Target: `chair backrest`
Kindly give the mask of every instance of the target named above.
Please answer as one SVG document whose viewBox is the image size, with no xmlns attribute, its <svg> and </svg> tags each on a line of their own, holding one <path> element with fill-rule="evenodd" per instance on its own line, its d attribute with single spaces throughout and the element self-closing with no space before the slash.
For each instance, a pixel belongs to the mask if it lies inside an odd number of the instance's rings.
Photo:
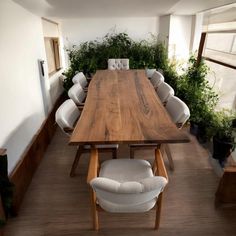
<svg viewBox="0 0 236 236">
<path fill-rule="evenodd" d="M 93 179 L 90 183 L 93 189 L 95 190 L 97 198 L 103 201 L 109 202 L 111 204 L 115 204 L 132 207 L 132 206 L 144 204 L 149 202 L 158 197 L 158 196 L 163 190 L 167 182 L 166 178 L 159 176 L 155 176 L 146 178 L 138 182 L 134 181 L 130 182 L 123 182 L 121 183 L 117 181 L 110 179 L 102 177 L 98 177 Z M 110 211 L 110 209 L 106 209 L 104 210 Z"/>
<path fill-rule="evenodd" d="M 165 104 L 171 96 L 174 96 L 174 92 L 173 88 L 169 85 L 166 83 L 165 82 L 161 83 L 158 87 L 157 90 L 156 90 L 159 97 L 161 101 L 161 102 Z"/>
<path fill-rule="evenodd" d="M 108 59 L 108 70 L 128 70 L 129 68 L 129 59 Z"/>
<path fill-rule="evenodd" d="M 190 115 L 190 111 L 188 107 L 182 100 L 175 96 L 171 96 L 168 101 L 166 105 L 166 108 L 171 117 L 173 122 L 177 124 L 179 127 L 183 126 L 185 122 L 189 119 Z"/>
<path fill-rule="evenodd" d="M 79 118 L 80 112 L 76 105 L 73 101 L 72 99 L 68 99 L 58 108 L 56 112 L 55 117 L 56 122 L 61 129 L 66 133 L 64 129 L 67 128 L 73 129 L 74 127 L 74 125 L 77 119 Z"/>
<path fill-rule="evenodd" d="M 76 74 L 72 79 L 72 80 L 74 84 L 79 83 L 81 83 L 79 84 L 83 87 L 81 88 L 85 88 L 86 87 L 88 83 L 86 78 L 84 74 L 82 73 L 84 72 L 80 72 Z"/>
<path fill-rule="evenodd" d="M 80 105 L 84 102 L 86 95 L 81 85 L 79 84 L 81 83 L 77 83 L 75 84 L 70 88 L 68 92 L 68 96 L 73 100 L 76 105 Z"/>
<path fill-rule="evenodd" d="M 147 68 L 145 71 L 146 75 L 150 80 L 151 78 L 156 70 L 157 69 L 151 69 Z"/>
<path fill-rule="evenodd" d="M 164 82 L 164 77 L 160 72 L 156 71 L 154 71 L 152 76 L 150 80 L 155 89 L 156 90 L 160 84 Z"/>
</svg>

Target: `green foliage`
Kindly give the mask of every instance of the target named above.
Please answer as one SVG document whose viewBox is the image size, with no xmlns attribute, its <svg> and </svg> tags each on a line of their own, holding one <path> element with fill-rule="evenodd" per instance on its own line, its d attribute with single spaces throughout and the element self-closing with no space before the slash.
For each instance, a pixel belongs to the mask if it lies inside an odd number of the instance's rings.
<svg viewBox="0 0 236 236">
<path fill-rule="evenodd" d="M 233 121 L 235 121 L 236 119 L 236 113 L 234 113 L 228 110 L 222 110 L 224 111 L 215 112 L 212 121 L 211 120 L 212 126 L 207 128 L 209 129 L 211 133 L 219 139 L 222 140 L 230 140 L 234 139 L 234 132 L 236 132 L 236 127 L 233 126 Z"/>
<path fill-rule="evenodd" d="M 100 40 L 96 40 L 82 43 L 78 47 L 74 46 L 70 49 L 66 49 L 68 54 L 70 63 L 70 67 L 67 71 L 63 73 L 67 78 L 64 82 L 64 87 L 66 91 L 73 85 L 72 80 L 73 76 L 79 71 L 82 71 L 85 75 L 89 77 L 99 69 L 107 69 L 107 60 L 110 58 L 129 58 L 130 69 L 134 69 L 157 68 L 165 70 L 163 71 L 168 71 L 168 60 L 167 51 L 163 44 L 158 42 L 157 38 L 153 37 L 150 41 L 144 40 L 137 42 L 133 41 L 126 33 L 110 33 Z"/>
<path fill-rule="evenodd" d="M 187 71 L 180 77 L 177 84 L 176 95 L 182 99 L 188 106 L 190 110 L 191 118 L 190 116 L 190 121 L 200 126 L 205 129 L 207 127 L 214 125 L 210 123 L 214 120 L 215 114 L 214 110 L 219 98 L 217 94 L 213 90 L 206 79 L 209 69 L 202 60 L 198 65 L 196 57 L 190 56 L 189 63 Z M 210 139 L 212 136 L 211 132 L 206 131 L 206 138 Z"/>
</svg>

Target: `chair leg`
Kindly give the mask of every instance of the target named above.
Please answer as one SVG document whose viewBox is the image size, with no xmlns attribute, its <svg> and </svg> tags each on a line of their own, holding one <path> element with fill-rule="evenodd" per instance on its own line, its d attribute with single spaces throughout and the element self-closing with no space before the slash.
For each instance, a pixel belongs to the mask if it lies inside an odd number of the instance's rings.
<svg viewBox="0 0 236 236">
<path fill-rule="evenodd" d="M 173 172 L 174 168 L 174 164 L 171 153 L 170 149 L 167 143 L 165 146 L 166 157 L 167 156 L 169 163 L 170 167 L 170 171 L 171 169 Z"/>
<path fill-rule="evenodd" d="M 113 149 L 112 150 L 112 159 L 117 159 L 117 149 L 115 148 Z"/>
<path fill-rule="evenodd" d="M 75 175 L 75 171 L 78 165 L 80 158 L 80 157 L 83 152 L 83 147 L 81 146 L 80 145 L 78 149 L 73 163 L 72 166 L 70 173 L 70 177 L 74 177 Z"/>
<path fill-rule="evenodd" d="M 98 213 L 96 205 L 96 196 L 95 192 L 91 189 L 91 209 L 92 213 L 93 227 L 94 230 L 98 231 L 99 229 Z"/>
<path fill-rule="evenodd" d="M 160 193 L 158 197 L 158 199 L 156 205 L 156 212 L 155 227 L 153 227 L 157 230 L 159 228 L 160 222 L 161 211 L 162 205 L 162 199 L 163 193 Z"/>
<path fill-rule="evenodd" d="M 135 148 L 130 146 L 130 159 L 134 159 L 134 154 Z"/>
</svg>

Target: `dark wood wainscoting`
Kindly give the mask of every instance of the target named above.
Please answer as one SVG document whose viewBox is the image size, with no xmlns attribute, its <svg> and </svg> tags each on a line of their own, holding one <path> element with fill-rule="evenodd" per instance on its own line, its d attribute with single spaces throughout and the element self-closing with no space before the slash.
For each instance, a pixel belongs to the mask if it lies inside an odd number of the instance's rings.
<svg viewBox="0 0 236 236">
<path fill-rule="evenodd" d="M 59 97 L 54 106 L 52 110 L 46 119 L 43 123 L 38 131 L 34 136 L 32 140 L 27 147 L 20 160 L 15 168 L 12 172 L 10 176 L 10 181 L 14 183 L 15 187 L 15 190 L 13 202 L 13 214 L 17 215 L 18 210 L 23 199 L 25 193 L 39 164 L 42 159 L 47 148 L 55 132 L 57 126 L 55 122 L 55 113 L 60 104 L 65 100 L 66 96 L 64 94 Z"/>
</svg>

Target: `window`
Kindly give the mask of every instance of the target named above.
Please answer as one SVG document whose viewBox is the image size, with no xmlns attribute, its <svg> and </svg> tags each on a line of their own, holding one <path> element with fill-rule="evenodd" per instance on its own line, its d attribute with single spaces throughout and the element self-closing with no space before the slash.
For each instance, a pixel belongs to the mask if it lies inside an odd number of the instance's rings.
<svg viewBox="0 0 236 236">
<path fill-rule="evenodd" d="M 59 27 L 58 23 L 48 19 L 42 18 L 42 22 L 44 38 L 45 48 L 47 61 L 49 77 L 53 75 L 56 72 L 61 69 L 62 65 L 61 67 L 60 48 L 60 43 L 59 39 L 60 35 Z"/>
<path fill-rule="evenodd" d="M 46 54 L 47 59 L 48 69 L 49 76 L 55 73 L 56 71 L 60 70 L 61 66 L 60 60 L 59 47 L 59 40 L 58 38 L 54 38 L 46 37 L 44 38 Z"/>
<path fill-rule="evenodd" d="M 206 12 L 203 17 L 203 30 L 200 43 L 198 54 L 198 63 L 202 57 L 206 60 L 206 62 L 210 69 L 210 73 L 208 75 L 208 79 L 210 83 L 219 95 L 219 102 L 216 109 L 220 110 L 223 109 L 236 110 L 236 85 L 235 81 L 236 75 L 236 20 L 235 16 L 236 12 L 236 4 L 233 4 Z"/>
</svg>

